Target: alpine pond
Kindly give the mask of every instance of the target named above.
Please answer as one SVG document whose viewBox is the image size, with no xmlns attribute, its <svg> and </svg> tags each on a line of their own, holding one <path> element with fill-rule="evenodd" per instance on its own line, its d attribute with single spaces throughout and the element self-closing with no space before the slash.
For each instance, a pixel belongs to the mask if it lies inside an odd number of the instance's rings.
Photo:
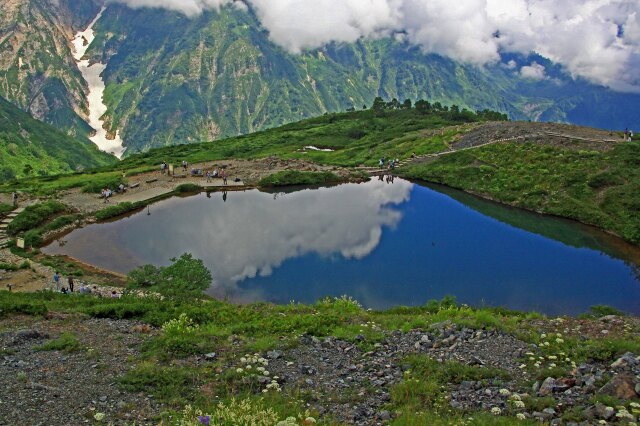
<svg viewBox="0 0 640 426">
<path fill-rule="evenodd" d="M 496 306 L 555 314 L 575 314 L 587 311 L 593 305 L 606 304 L 630 313 L 640 314 L 640 249 L 612 236 L 583 225 L 502 206 L 451 189 L 421 185 L 397 178 L 392 181 L 383 177 L 361 184 L 345 184 L 328 188 L 308 188 L 287 192 L 268 193 L 259 191 L 202 193 L 196 196 L 176 197 L 153 204 L 147 209 L 112 222 L 95 224 L 74 231 L 43 249 L 48 254 L 63 254 L 111 271 L 126 273 L 142 264 L 168 265 L 172 259 L 187 251 L 204 260 L 214 277 L 209 294 L 239 302 L 262 301 L 285 303 L 290 301 L 313 302 L 325 296 L 350 295 L 367 307 L 381 309 L 399 305 L 419 305 L 451 294 L 461 303 Z"/>
</svg>

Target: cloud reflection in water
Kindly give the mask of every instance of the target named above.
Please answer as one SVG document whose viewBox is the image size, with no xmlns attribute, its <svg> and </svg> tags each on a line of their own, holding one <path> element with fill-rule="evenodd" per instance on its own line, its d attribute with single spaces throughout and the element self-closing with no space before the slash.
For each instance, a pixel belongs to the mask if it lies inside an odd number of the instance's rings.
<svg viewBox="0 0 640 426">
<path fill-rule="evenodd" d="M 142 212 L 129 218 L 112 223 L 92 225 L 69 234 L 63 247 L 53 244 L 46 251 L 51 254 L 67 254 L 89 263 L 120 272 L 127 272 L 136 266 L 147 263 L 166 266 L 170 258 L 188 252 L 203 260 L 213 273 L 214 281 L 211 293 L 219 296 L 228 295 L 236 300 L 241 297 L 235 293 L 235 285 L 244 279 L 269 275 L 286 260 L 312 253 L 327 257 L 338 255 L 351 259 L 363 259 L 379 245 L 383 227 L 395 227 L 402 218 L 402 213 L 393 207 L 409 200 L 413 184 L 399 179 L 393 184 L 373 180 L 362 184 L 346 184 L 331 188 L 309 189 L 277 196 L 256 191 L 229 193 L 225 203 L 220 194 L 212 194 L 208 199 L 204 194 L 188 198 L 173 198 L 151 206 L 151 215 Z M 257 295 L 243 294 L 241 300 L 256 300 Z"/>
</svg>

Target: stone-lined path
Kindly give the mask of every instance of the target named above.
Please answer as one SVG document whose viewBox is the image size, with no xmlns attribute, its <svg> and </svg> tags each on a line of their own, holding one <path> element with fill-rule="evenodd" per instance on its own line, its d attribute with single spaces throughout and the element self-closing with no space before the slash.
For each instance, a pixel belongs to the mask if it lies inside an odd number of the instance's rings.
<svg viewBox="0 0 640 426">
<path fill-rule="evenodd" d="M 9 225 L 15 218 L 18 214 L 25 210 L 25 207 L 19 207 L 7 215 L 0 223 L 0 249 L 8 247 L 9 239 L 7 232 L 7 229 Z"/>
</svg>

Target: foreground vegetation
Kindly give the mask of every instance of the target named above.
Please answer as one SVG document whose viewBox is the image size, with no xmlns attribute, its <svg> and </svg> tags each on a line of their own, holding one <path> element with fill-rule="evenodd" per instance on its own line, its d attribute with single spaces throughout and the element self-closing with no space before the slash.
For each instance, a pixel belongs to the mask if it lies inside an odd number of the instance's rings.
<svg viewBox="0 0 640 426">
<path fill-rule="evenodd" d="M 0 293 L 0 319 L 17 314 L 41 317 L 52 311 L 97 318 L 136 319 L 161 329 L 146 341 L 140 359 L 132 360 L 132 368 L 119 381 L 123 390 L 148 394 L 170 407 L 162 416 L 169 424 L 198 425 L 198 416 L 206 414 L 229 420 L 218 424 L 234 424 L 232 419 L 241 416 L 270 419 L 259 425 L 294 417 L 290 424 L 303 424 L 310 417 L 322 424 L 335 424 L 329 419 L 318 419 L 317 413 L 308 410 L 306 403 L 313 401 L 312 396 L 294 389 L 260 391 L 264 387 L 236 369 L 243 354 L 263 353 L 275 349 L 285 350 L 298 346 L 300 335 L 311 335 L 320 338 L 331 336 L 353 342 L 364 351 L 371 350 L 391 330 L 429 329 L 433 325 L 447 321 L 477 330 L 496 329 L 511 333 L 528 342 L 542 345 L 545 338 L 535 326 L 545 320 L 540 315 L 519 313 L 497 308 L 476 309 L 457 305 L 449 299 L 413 308 L 400 307 L 382 312 L 366 310 L 349 298 L 328 298 L 311 305 L 292 304 L 279 306 L 262 303 L 238 306 L 204 297 L 194 297 L 195 288 L 171 287 L 171 283 L 184 278 L 203 267 L 183 268 L 196 261 L 187 256 L 173 264 L 184 263 L 170 272 L 146 271 L 142 268 L 130 278 L 137 289 L 146 274 L 154 284 L 141 286 L 162 292 L 164 297 L 125 295 L 121 299 L 100 298 L 84 295 L 69 296 L 47 292 L 32 294 Z M 490 382 L 510 379 L 509 374 L 498 368 L 465 365 L 454 361 L 439 362 L 425 355 L 416 354 L 405 359 L 406 369 L 404 380 L 391 389 L 391 399 L 385 408 L 400 414 L 392 422 L 398 425 L 439 424 L 504 425 L 537 423 L 525 420 L 517 420 L 514 413 L 506 412 L 501 414 L 452 410 L 447 401 L 447 387 L 469 380 Z M 640 353 L 640 337 L 632 333 L 624 337 L 581 339 L 565 336 L 544 349 L 547 356 L 560 351 L 574 363 L 610 360 L 627 351 Z M 74 334 L 62 333 L 36 349 L 44 351 L 78 352 L 86 350 Z M 541 366 L 539 377 L 564 377 L 567 368 Z M 215 350 L 216 360 L 203 364 L 192 361 Z M 525 402 L 532 407 L 550 405 L 546 399 L 533 398 Z M 595 316 L 613 313 L 603 308 L 592 311 Z"/>
</svg>

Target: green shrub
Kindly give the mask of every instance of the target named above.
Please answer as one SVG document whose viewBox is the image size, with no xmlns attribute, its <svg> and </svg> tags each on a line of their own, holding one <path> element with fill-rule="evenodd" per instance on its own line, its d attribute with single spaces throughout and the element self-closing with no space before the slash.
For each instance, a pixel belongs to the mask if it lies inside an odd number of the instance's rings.
<svg viewBox="0 0 640 426">
<path fill-rule="evenodd" d="M 132 211 L 143 208 L 146 204 L 143 202 L 137 202 L 133 203 L 129 202 L 124 202 L 116 205 L 110 206 L 96 212 L 95 216 L 97 220 L 104 220 L 119 216 Z"/>
<path fill-rule="evenodd" d="M 26 260 L 19 265 L 17 265 L 5 263 L 0 262 L 0 269 L 7 271 L 16 271 L 20 269 L 27 269 L 31 267 L 30 263 Z"/>
<path fill-rule="evenodd" d="M 93 177 L 92 176 L 92 180 L 86 183 L 82 187 L 82 192 L 87 193 L 92 193 L 99 194 L 104 188 L 108 188 L 114 190 L 121 184 L 127 184 L 126 179 L 120 175 L 105 175 L 107 176 Z"/>
<path fill-rule="evenodd" d="M 57 201 L 51 200 L 27 207 L 24 211 L 17 215 L 7 228 L 7 233 L 10 235 L 15 235 L 21 232 L 36 228 L 45 222 L 52 216 L 65 210 L 66 209 L 65 205 Z"/>
<path fill-rule="evenodd" d="M 83 217 L 77 213 L 73 215 L 66 215 L 57 217 L 53 221 L 46 225 L 43 229 L 44 232 L 56 230 L 72 224 L 81 219 Z"/>
<path fill-rule="evenodd" d="M 0 203 L 0 216 L 2 216 L 13 211 L 14 208 L 13 205 L 5 203 Z"/>
<path fill-rule="evenodd" d="M 80 342 L 77 339 L 72 333 L 64 333 L 56 339 L 51 340 L 47 342 L 43 345 L 35 348 L 36 350 L 41 351 L 52 351 L 56 350 L 58 351 L 73 352 L 82 349 Z"/>
<path fill-rule="evenodd" d="M 43 239 L 42 238 L 42 232 L 38 229 L 32 229 L 24 233 L 24 239 L 26 247 L 39 247 L 42 243 Z"/>
<path fill-rule="evenodd" d="M 140 288 L 158 292 L 166 295 L 179 296 L 195 296 L 199 295 L 210 286 L 212 279 L 211 273 L 204 265 L 203 261 L 199 259 L 194 259 L 192 255 L 186 253 L 177 258 L 171 259 L 173 264 L 167 267 L 156 267 L 152 265 L 144 265 L 130 272 L 128 276 L 128 284 L 129 288 L 136 289 Z"/>
<path fill-rule="evenodd" d="M 196 184 L 188 183 L 184 184 L 182 184 L 175 188 L 175 192 L 180 193 L 189 193 L 200 192 L 202 189 L 202 187 Z"/>
<path fill-rule="evenodd" d="M 259 181 L 259 186 L 264 187 L 273 187 L 295 185 L 316 185 L 340 182 L 341 178 L 335 174 L 330 172 L 315 172 L 293 171 L 283 171 L 275 173 L 264 178 Z"/>
<path fill-rule="evenodd" d="M 610 315 L 621 316 L 626 316 L 623 312 L 615 308 L 605 305 L 595 305 L 591 306 L 589 312 L 585 316 L 600 318 L 606 316 Z"/>
<path fill-rule="evenodd" d="M 608 186 L 620 185 L 624 184 L 624 179 L 619 175 L 608 172 L 602 172 L 590 178 L 588 182 L 588 185 L 593 188 L 600 188 Z"/>
</svg>

